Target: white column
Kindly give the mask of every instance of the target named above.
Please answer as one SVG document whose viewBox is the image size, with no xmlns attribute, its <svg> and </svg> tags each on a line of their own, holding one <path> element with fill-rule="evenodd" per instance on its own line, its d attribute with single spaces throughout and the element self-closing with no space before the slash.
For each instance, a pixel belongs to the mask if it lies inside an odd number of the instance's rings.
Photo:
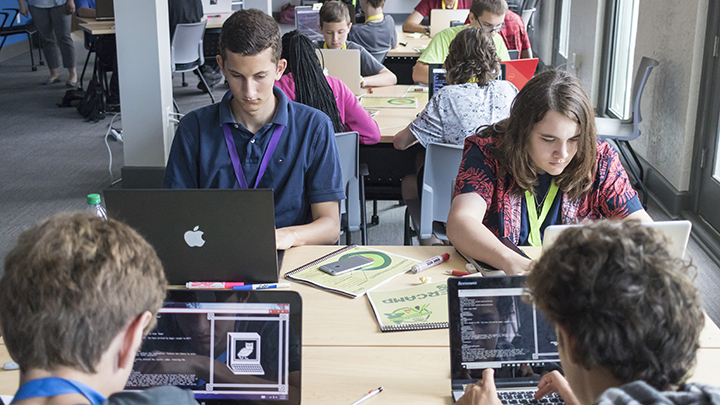
<svg viewBox="0 0 720 405">
<path fill-rule="evenodd" d="M 172 112 L 172 87 L 168 8 L 167 0 L 115 0 L 114 5 L 123 133 L 125 166 L 165 166 L 174 134 L 174 125 L 170 124 L 168 112 Z"/>
</svg>

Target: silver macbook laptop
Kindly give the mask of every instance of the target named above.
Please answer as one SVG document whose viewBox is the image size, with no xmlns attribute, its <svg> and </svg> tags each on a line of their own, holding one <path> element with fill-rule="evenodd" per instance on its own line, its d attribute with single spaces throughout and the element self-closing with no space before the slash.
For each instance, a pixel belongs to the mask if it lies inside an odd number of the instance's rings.
<svg viewBox="0 0 720 405">
<path fill-rule="evenodd" d="M 356 95 L 360 95 L 362 91 L 360 84 L 361 78 L 360 50 L 356 49 L 317 49 L 318 57 L 321 65 L 327 72 L 331 76 L 339 79 L 348 86 L 349 89 Z"/>
<path fill-rule="evenodd" d="M 453 22 L 459 22 L 463 25 L 470 11 L 467 9 L 450 10 L 436 9 L 432 9 L 430 16 L 430 36 L 433 37 L 439 32 L 454 25 Z"/>
<path fill-rule="evenodd" d="M 548 372 L 561 369 L 554 326 L 545 320 L 541 312 L 536 311 L 535 307 L 523 301 L 525 276 L 465 277 L 448 279 L 448 298 L 452 395 L 455 402 L 463 395 L 466 385 L 473 384 L 482 379 L 482 371 L 493 367 L 498 396 L 502 402 L 515 404 L 534 403 L 533 396 L 542 375 Z M 544 397 L 543 403 L 563 403 L 558 395 Z"/>
<path fill-rule="evenodd" d="M 278 265 L 275 236 L 273 193 L 271 189 L 228 190 L 208 189 L 173 190 L 169 189 L 104 189 L 104 196 L 109 217 L 125 222 L 139 232 L 155 249 L 164 266 L 170 285 L 183 285 L 189 281 L 240 281 L 248 283 L 273 283 L 278 281 Z"/>
<path fill-rule="evenodd" d="M 672 256 L 679 258 L 684 258 L 691 231 L 692 225 L 690 221 L 682 220 L 676 221 L 661 221 L 649 223 L 643 223 L 643 225 L 648 226 L 664 237 L 667 243 L 667 249 Z M 581 225 L 551 225 L 546 228 L 544 232 L 542 249 L 544 251 L 550 247 L 555 241 L 561 232 L 571 227 L 583 226 Z"/>
<path fill-rule="evenodd" d="M 299 405 L 301 391 L 302 303 L 300 295 L 293 291 L 222 291 L 170 290 L 158 314 L 156 328 L 146 336 L 136 356 L 125 390 L 137 391 L 156 386 L 173 385 L 192 390 L 196 399 L 204 403 L 226 405 L 241 403 L 250 403 L 260 405 Z"/>
<path fill-rule="evenodd" d="M 114 20 L 114 7 L 113 0 L 96 0 L 96 20 Z"/>
<path fill-rule="evenodd" d="M 311 6 L 296 6 L 294 10 L 295 12 L 295 28 L 301 33 L 305 35 L 314 41 L 324 40 L 319 27 L 320 23 L 319 14 L 319 9 L 315 9 Z"/>
</svg>

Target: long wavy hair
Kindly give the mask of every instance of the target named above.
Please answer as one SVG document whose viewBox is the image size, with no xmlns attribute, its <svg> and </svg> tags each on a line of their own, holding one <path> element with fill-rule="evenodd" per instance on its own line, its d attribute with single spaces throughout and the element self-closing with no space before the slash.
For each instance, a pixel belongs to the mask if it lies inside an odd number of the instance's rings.
<svg viewBox="0 0 720 405">
<path fill-rule="evenodd" d="M 324 75 L 315 51 L 316 48 L 310 39 L 296 29 L 282 36 L 282 58 L 287 60 L 287 67 L 284 74 L 292 73 L 296 92 L 295 101 L 304 104 L 322 111 L 330 117 L 335 132 L 343 132 L 345 128 L 340 115 L 334 94 Z"/>
<path fill-rule="evenodd" d="M 532 160 L 529 151 L 531 133 L 535 125 L 541 121 L 549 111 L 554 111 L 576 122 L 579 128 L 579 138 L 576 154 L 561 174 L 555 177 L 555 181 L 561 191 L 572 199 L 581 198 L 590 191 L 597 165 L 596 158 L 597 153 L 596 140 L 595 115 L 589 100 L 578 79 L 565 71 L 549 70 L 537 75 L 527 83 L 514 99 L 509 118 L 492 125 L 480 128 L 477 135 L 481 137 L 497 137 L 498 139 L 493 153 L 503 169 L 512 175 L 520 191 L 528 190 L 534 193 L 534 187 L 537 183 L 538 169 Z"/>
<path fill-rule="evenodd" d="M 484 86 L 499 75 L 500 62 L 491 36 L 483 28 L 469 27 L 459 32 L 450 44 L 448 55 L 443 65 L 447 72 L 446 77 L 448 83 L 461 84 L 476 80 L 479 86 Z"/>
</svg>

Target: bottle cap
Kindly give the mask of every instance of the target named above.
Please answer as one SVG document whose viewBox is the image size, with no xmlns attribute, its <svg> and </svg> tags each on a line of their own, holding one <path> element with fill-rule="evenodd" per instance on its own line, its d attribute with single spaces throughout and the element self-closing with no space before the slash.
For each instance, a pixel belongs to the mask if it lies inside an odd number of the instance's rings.
<svg viewBox="0 0 720 405">
<path fill-rule="evenodd" d="M 89 194 L 87 197 L 87 204 L 92 205 L 96 204 L 100 204 L 101 200 L 101 198 L 99 194 Z"/>
</svg>

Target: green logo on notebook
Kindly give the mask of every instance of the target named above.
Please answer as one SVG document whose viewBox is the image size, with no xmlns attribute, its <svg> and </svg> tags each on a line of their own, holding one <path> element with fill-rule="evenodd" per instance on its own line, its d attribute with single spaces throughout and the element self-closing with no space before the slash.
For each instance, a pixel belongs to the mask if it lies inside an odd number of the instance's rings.
<svg viewBox="0 0 720 405">
<path fill-rule="evenodd" d="M 387 267 L 392 263 L 392 259 L 386 254 L 380 252 L 372 251 L 358 251 L 344 255 L 339 259 L 341 260 L 355 256 L 359 255 L 365 257 L 374 261 L 373 264 L 355 271 L 359 271 L 378 270 L 383 269 Z"/>
<path fill-rule="evenodd" d="M 400 308 L 388 314 L 388 313 L 385 314 L 389 320 L 397 324 L 400 324 L 406 321 L 413 322 L 421 322 L 427 320 L 433 312 L 425 308 L 430 304 L 426 304 L 422 306 Z"/>
</svg>

